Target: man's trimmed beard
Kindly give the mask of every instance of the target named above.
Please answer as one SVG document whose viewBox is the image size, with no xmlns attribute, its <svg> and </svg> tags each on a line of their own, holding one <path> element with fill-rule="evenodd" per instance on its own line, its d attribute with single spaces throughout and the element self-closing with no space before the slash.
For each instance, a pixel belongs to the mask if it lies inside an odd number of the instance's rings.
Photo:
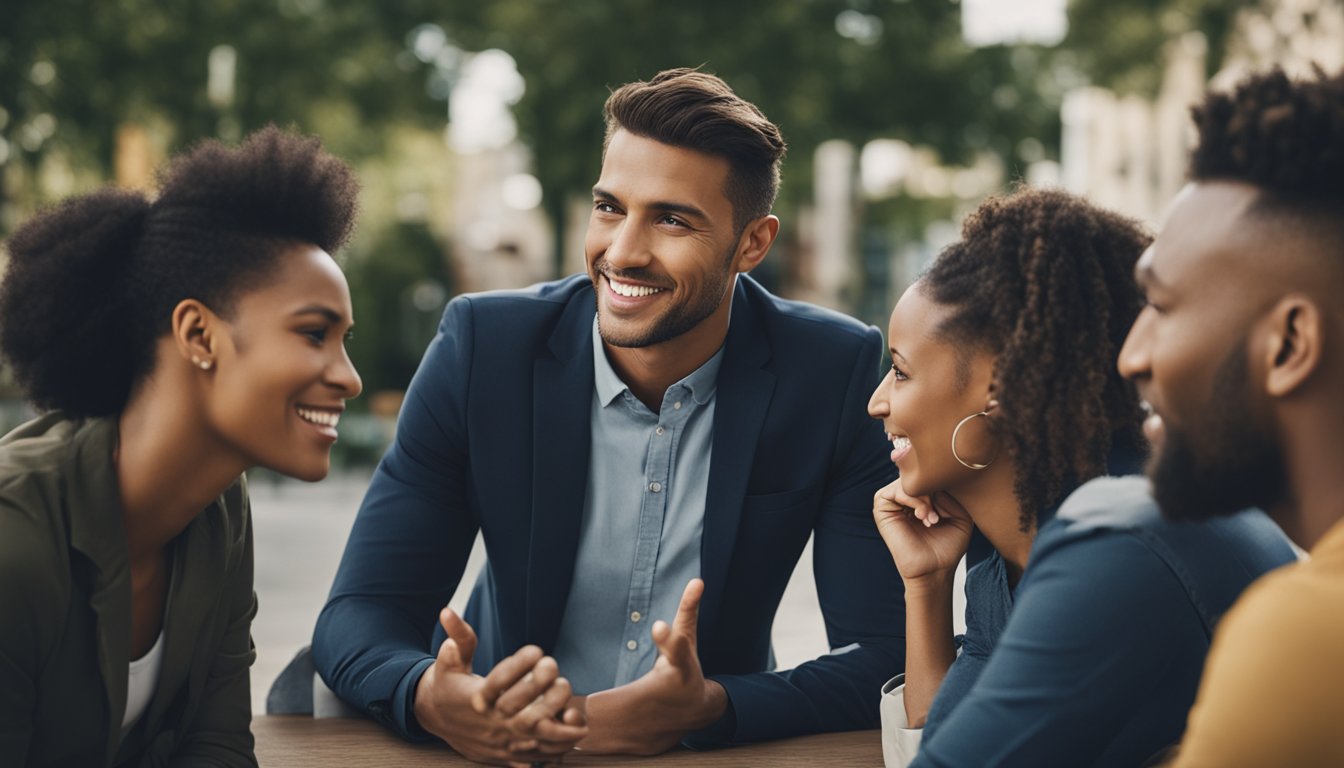
<svg viewBox="0 0 1344 768">
<path fill-rule="evenodd" d="M 598 331 L 603 341 L 615 347 L 630 348 L 648 347 L 668 341 L 687 333 L 714 313 L 727 298 L 726 294 L 732 278 L 731 259 L 732 251 L 724 256 L 723 270 L 710 276 L 710 280 L 697 295 L 670 307 L 661 315 L 653 319 L 652 323 L 642 332 L 621 335 L 605 327 L 600 319 L 602 314 L 600 292 L 605 289 L 600 283 L 602 275 L 612 272 L 617 279 L 627 278 L 634 282 L 657 284 L 663 282 L 642 270 L 612 270 L 603 268 L 604 260 L 599 260 L 593 265 L 600 284 L 595 285 L 595 299 L 597 303 Z"/>
<path fill-rule="evenodd" d="M 1249 507 L 1267 509 L 1283 498 L 1287 488 L 1282 455 L 1272 430 L 1253 421 L 1247 347 L 1244 341 L 1234 346 L 1217 370 L 1210 395 L 1194 418 L 1184 420 L 1189 429 L 1179 430 L 1169 421 L 1164 421 L 1164 438 L 1151 457 L 1146 471 L 1152 482 L 1154 496 L 1165 518 L 1192 522 L 1230 515 Z"/>
</svg>

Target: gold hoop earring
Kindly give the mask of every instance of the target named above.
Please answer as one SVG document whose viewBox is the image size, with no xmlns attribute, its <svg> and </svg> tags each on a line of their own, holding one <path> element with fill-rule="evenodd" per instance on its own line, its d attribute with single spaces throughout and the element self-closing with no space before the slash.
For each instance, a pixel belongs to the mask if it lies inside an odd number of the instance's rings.
<svg viewBox="0 0 1344 768">
<path fill-rule="evenodd" d="M 963 426 L 976 417 L 988 417 L 988 411 L 986 410 L 969 415 L 962 419 L 955 427 L 952 435 L 951 448 L 954 458 L 965 467 L 974 470 L 983 470 L 993 463 L 993 459 L 986 463 L 979 463 L 969 462 L 962 458 L 957 451 L 956 444 L 959 431 Z"/>
</svg>

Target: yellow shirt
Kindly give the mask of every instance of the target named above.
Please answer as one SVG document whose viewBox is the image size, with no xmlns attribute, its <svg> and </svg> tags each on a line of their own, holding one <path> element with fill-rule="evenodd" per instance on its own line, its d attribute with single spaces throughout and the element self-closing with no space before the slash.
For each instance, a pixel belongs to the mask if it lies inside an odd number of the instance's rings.
<svg viewBox="0 0 1344 768">
<path fill-rule="evenodd" d="M 1208 657 L 1201 686 L 1174 767 L 1187 768 L 1194 766 L 1344 766 L 1344 524 L 1343 520 L 1332 527 L 1312 551 L 1310 560 L 1276 570 L 1251 586 L 1220 623 Z"/>
</svg>

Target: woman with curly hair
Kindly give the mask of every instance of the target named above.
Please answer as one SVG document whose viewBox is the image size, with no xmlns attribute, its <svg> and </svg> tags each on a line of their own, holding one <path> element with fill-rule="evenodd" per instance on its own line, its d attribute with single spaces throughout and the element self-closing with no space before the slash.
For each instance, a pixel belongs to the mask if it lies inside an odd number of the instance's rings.
<svg viewBox="0 0 1344 768">
<path fill-rule="evenodd" d="M 905 583 L 907 627 L 906 673 L 886 686 L 882 704 L 888 765 L 905 765 L 918 748 L 915 765 L 1135 765 L 1179 738 L 1194 693 L 1214 621 L 1252 579 L 1293 558 L 1287 542 L 1262 513 L 1251 512 L 1195 530 L 1162 522 L 1141 478 L 1101 478 L 1139 469 L 1142 411 L 1135 389 L 1116 372 L 1116 355 L 1143 302 L 1132 268 L 1150 238 L 1134 223 L 1059 191 L 1024 190 L 985 203 L 966 221 L 961 240 L 948 247 L 896 305 L 889 325 L 892 369 L 871 398 L 869 413 L 884 423 L 901 478 L 875 494 L 875 519 Z M 971 544 L 976 529 L 991 548 L 968 571 L 966 633 L 953 637 L 953 572 Z M 1208 556 L 1209 535 L 1220 538 L 1224 551 Z"/>
<path fill-rule="evenodd" d="M 353 228 L 357 188 L 351 170 L 312 140 L 271 128 L 255 133 L 235 149 L 209 141 L 173 161 L 153 202 L 137 193 L 107 189 L 74 198 L 28 221 L 8 241 L 9 265 L 0 288 L 0 349 L 33 403 L 45 413 L 0 439 L 0 765 L 255 765 L 250 724 L 249 666 L 255 656 L 248 633 L 255 610 L 252 539 L 244 470 L 257 465 L 312 482 L 325 477 L 345 401 L 358 395 L 362 384 L 343 347 L 353 321 L 347 282 L 332 256 Z"/>
</svg>

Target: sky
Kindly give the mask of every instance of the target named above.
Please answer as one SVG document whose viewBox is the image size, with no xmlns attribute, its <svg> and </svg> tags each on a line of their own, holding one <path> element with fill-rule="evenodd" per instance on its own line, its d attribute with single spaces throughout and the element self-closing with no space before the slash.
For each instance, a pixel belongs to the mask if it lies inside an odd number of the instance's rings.
<svg viewBox="0 0 1344 768">
<path fill-rule="evenodd" d="M 1002 43 L 1026 42 L 1052 45 L 1061 41 L 1067 29 L 1066 0 L 961 0 L 963 37 L 970 45 L 981 46 Z"/>
</svg>

